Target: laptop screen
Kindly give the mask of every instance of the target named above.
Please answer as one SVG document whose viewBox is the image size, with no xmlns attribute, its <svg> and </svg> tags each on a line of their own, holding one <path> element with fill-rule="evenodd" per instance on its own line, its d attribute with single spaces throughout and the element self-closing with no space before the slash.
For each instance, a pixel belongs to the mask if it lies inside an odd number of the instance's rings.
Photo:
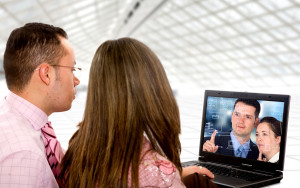
<svg viewBox="0 0 300 188">
<path fill-rule="evenodd" d="M 207 90 L 205 93 L 200 148 L 200 156 L 205 156 L 206 159 L 214 161 L 238 165 L 242 164 L 256 168 L 265 167 L 277 170 L 283 170 L 284 157 L 285 151 L 288 113 L 290 96 L 286 95 L 281 95 L 239 92 L 219 91 Z"/>
</svg>

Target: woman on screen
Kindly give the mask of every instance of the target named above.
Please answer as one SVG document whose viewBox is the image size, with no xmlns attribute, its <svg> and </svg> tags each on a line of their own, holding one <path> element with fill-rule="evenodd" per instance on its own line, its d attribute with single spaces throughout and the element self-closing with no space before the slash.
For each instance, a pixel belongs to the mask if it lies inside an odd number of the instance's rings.
<svg viewBox="0 0 300 188">
<path fill-rule="evenodd" d="M 256 142 L 258 146 L 259 151 L 259 155 L 258 160 L 265 161 L 273 163 L 275 163 L 279 161 L 279 156 L 281 137 L 281 122 L 276 119 L 277 118 L 271 117 L 264 117 L 260 122 L 257 127 L 256 130 Z"/>
</svg>

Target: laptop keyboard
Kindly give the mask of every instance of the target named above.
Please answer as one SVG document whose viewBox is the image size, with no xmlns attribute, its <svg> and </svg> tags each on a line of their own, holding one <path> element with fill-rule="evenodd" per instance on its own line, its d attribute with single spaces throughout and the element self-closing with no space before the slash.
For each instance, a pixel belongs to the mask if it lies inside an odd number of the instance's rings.
<svg viewBox="0 0 300 188">
<path fill-rule="evenodd" d="M 233 177 L 243 179 L 247 181 L 255 181 L 263 179 L 270 177 L 273 177 L 270 175 L 262 174 L 258 173 L 241 170 L 235 168 L 229 167 L 219 166 L 211 164 L 204 163 L 200 163 L 199 166 L 201 165 L 201 166 L 205 167 L 211 171 L 212 173 L 224 176 Z"/>
</svg>

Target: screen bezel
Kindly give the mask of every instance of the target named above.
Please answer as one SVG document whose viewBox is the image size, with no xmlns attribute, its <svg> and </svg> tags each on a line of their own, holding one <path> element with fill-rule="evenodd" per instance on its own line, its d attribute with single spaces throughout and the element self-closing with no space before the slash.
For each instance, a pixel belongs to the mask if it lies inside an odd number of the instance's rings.
<svg viewBox="0 0 300 188">
<path fill-rule="evenodd" d="M 273 94 L 241 92 L 226 91 L 210 90 L 205 90 L 204 99 L 202 121 L 202 125 L 200 137 L 199 159 L 214 162 L 222 163 L 235 166 L 240 166 L 249 168 L 257 170 L 268 171 L 274 171 L 278 170 L 282 171 L 284 168 L 284 158 L 285 154 L 287 133 L 288 125 L 288 120 L 290 100 L 290 95 Z M 279 163 L 272 163 L 236 157 L 221 154 L 217 154 L 209 152 L 203 151 L 203 144 L 205 127 L 206 115 L 207 100 L 209 96 L 213 97 L 236 98 L 244 98 L 262 100 L 269 101 L 273 101 L 284 102 L 284 108 L 282 124 L 282 132 L 280 150 Z"/>
</svg>

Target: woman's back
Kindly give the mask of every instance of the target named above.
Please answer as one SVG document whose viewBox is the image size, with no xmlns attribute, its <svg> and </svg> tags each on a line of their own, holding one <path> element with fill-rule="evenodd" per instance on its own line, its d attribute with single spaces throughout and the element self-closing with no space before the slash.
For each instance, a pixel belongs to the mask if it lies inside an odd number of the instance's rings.
<svg viewBox="0 0 300 188">
<path fill-rule="evenodd" d="M 84 116 L 77 132 L 70 141 L 68 150 L 62 162 L 62 174 L 66 187 L 120 187 L 128 187 L 126 186 L 139 187 L 151 178 L 146 175 L 150 167 L 156 170 L 158 179 L 152 181 L 162 181 L 161 184 L 169 184 L 180 185 L 180 174 L 182 169 L 180 161 L 180 154 L 181 148 L 179 139 L 180 125 L 179 110 L 171 88 L 162 65 L 156 55 L 144 44 L 136 40 L 128 38 L 123 38 L 104 42 L 97 50 L 94 56 L 90 70 L 90 74 L 87 98 Z M 160 162 L 167 164 L 169 160 L 175 168 L 172 176 L 164 174 L 166 167 L 160 164 Z M 145 156 L 150 158 L 141 159 L 144 148 L 150 144 L 153 152 L 146 152 Z M 149 168 L 144 169 L 141 162 L 152 162 Z M 144 144 L 144 134 L 148 138 L 149 144 Z M 158 160 L 148 160 L 154 157 Z M 173 176 L 173 184 L 171 181 Z"/>
<path fill-rule="evenodd" d="M 180 174 L 175 165 L 165 158 L 152 149 L 151 145 L 148 140 L 144 137 L 143 146 L 141 154 L 141 161 L 139 167 L 139 186 L 142 187 L 185 187 L 181 180 L 181 178 Z M 130 187 L 131 183 L 131 177 L 130 175 L 131 173 L 129 169 L 128 183 L 128 187 Z"/>
</svg>

